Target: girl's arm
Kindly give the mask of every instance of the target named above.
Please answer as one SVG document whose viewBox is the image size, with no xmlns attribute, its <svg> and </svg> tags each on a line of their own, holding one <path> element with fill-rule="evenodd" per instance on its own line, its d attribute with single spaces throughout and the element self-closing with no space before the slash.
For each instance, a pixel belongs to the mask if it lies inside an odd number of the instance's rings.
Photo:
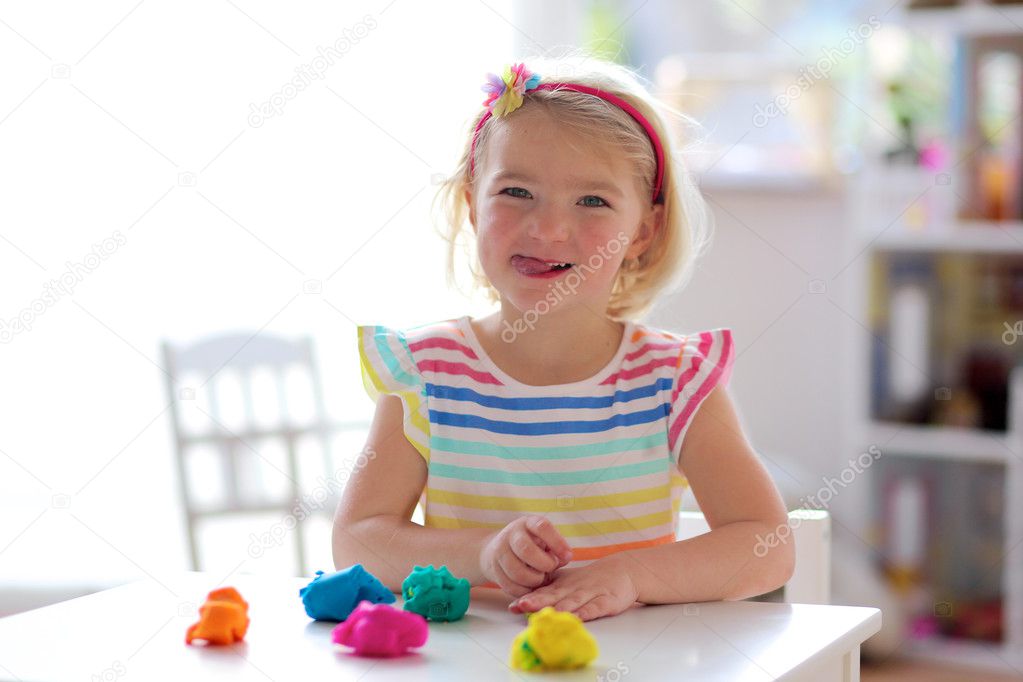
<svg viewBox="0 0 1023 682">
<path fill-rule="evenodd" d="M 687 478 L 711 531 L 700 536 L 671 544 L 624 552 L 614 557 L 633 578 L 641 603 L 664 603 L 743 599 L 771 591 L 785 584 L 794 571 L 795 555 L 784 504 L 766 469 L 745 438 L 731 399 L 723 388 L 714 388 L 701 405 L 688 429 L 680 456 L 679 469 Z"/>
<path fill-rule="evenodd" d="M 480 549 L 494 531 L 486 528 L 460 529 L 441 529 L 425 528 L 409 520 L 427 481 L 427 466 L 422 456 L 403 434 L 403 405 L 398 397 L 386 394 L 380 396 L 367 440 L 365 465 L 352 472 L 335 515 L 332 536 L 332 548 L 335 567 L 340 569 L 359 562 L 392 591 L 400 592 L 402 582 L 415 565 L 447 566 L 454 576 L 467 578 L 473 586 L 488 582 L 481 573 Z"/>
</svg>

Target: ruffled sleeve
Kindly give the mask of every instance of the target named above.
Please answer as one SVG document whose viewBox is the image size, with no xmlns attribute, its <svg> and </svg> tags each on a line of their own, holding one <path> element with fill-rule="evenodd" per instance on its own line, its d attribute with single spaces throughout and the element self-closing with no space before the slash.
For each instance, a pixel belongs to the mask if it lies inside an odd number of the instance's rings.
<svg viewBox="0 0 1023 682">
<path fill-rule="evenodd" d="M 368 395 L 376 403 L 381 394 L 397 395 L 402 402 L 404 413 L 404 432 L 408 440 L 429 463 L 429 424 L 425 385 L 403 332 L 380 326 L 358 326 L 358 346 L 363 384 Z"/>
<path fill-rule="evenodd" d="M 680 352 L 673 388 L 668 424 L 668 442 L 672 459 L 677 464 L 686 432 L 701 404 L 715 387 L 727 385 L 735 358 L 734 346 L 731 329 L 715 329 L 687 336 Z"/>
</svg>

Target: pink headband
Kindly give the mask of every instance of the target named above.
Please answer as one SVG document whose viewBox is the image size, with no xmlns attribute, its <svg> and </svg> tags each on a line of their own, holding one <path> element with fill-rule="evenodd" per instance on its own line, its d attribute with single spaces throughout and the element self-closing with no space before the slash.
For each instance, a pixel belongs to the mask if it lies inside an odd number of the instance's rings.
<svg viewBox="0 0 1023 682">
<path fill-rule="evenodd" d="M 484 104 L 487 108 L 474 129 L 470 152 L 470 181 L 474 175 L 474 160 L 477 143 L 482 127 L 491 116 L 504 116 L 521 106 L 523 95 L 531 90 L 570 90 L 596 96 L 617 106 L 630 115 L 645 131 L 655 152 L 657 169 L 654 184 L 652 201 L 657 204 L 663 199 L 661 193 L 664 165 L 664 155 L 662 146 L 655 130 L 643 115 L 633 106 L 623 99 L 613 94 L 589 86 L 567 82 L 555 82 L 539 83 L 539 75 L 529 72 L 522 63 L 507 68 L 503 79 L 488 73 L 488 83 L 482 89 L 490 94 Z"/>
</svg>

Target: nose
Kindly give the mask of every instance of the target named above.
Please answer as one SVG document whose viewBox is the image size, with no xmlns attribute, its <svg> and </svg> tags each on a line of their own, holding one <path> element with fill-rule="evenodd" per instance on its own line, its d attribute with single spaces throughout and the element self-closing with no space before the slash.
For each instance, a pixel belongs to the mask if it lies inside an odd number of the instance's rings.
<svg viewBox="0 0 1023 682">
<path fill-rule="evenodd" d="M 558 242 L 567 240 L 570 232 L 570 224 L 571 218 L 566 211 L 562 210 L 547 201 L 538 205 L 529 215 L 528 232 L 529 237 L 538 241 Z"/>
</svg>

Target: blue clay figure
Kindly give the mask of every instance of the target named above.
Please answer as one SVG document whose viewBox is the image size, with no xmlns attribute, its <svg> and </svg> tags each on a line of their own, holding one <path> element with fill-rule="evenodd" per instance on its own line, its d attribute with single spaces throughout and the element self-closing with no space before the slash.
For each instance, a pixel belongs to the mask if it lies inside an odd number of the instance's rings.
<svg viewBox="0 0 1023 682">
<path fill-rule="evenodd" d="M 317 571 L 314 579 L 299 592 L 308 616 L 316 620 L 344 621 L 362 600 L 368 601 L 374 604 L 389 604 L 396 601 L 395 596 L 374 576 L 365 570 L 360 563 L 327 576 L 321 571 Z"/>
<path fill-rule="evenodd" d="M 464 578 L 455 578 L 445 565 L 436 570 L 432 564 L 427 567 L 415 566 L 412 572 L 402 583 L 402 590 L 404 601 L 403 608 L 434 621 L 454 621 L 463 617 L 467 610 L 470 600 L 470 582 Z"/>
</svg>

